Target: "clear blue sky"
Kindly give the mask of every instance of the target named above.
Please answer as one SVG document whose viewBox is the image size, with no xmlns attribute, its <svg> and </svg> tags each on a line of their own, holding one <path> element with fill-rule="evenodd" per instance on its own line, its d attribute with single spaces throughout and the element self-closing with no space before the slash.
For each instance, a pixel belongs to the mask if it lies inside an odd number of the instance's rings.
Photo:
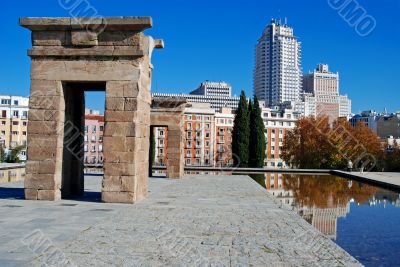
<svg viewBox="0 0 400 267">
<path fill-rule="evenodd" d="M 353 101 L 353 112 L 373 108 L 379 111 L 386 107 L 391 111 L 400 110 L 400 98 L 398 77 L 400 76 L 400 56 L 399 49 L 400 35 L 399 20 L 400 0 L 357 0 L 377 22 L 377 28 L 368 37 L 360 37 L 328 4 L 328 0 L 204 0 L 194 1 L 172 0 L 168 1 L 150 0 L 114 0 L 110 1 L 88 0 L 98 11 L 99 15 L 108 16 L 153 16 L 154 27 L 145 33 L 165 40 L 166 47 L 162 50 L 156 50 L 153 57 L 154 69 L 152 91 L 157 92 L 188 92 L 197 86 L 204 80 L 222 80 L 231 83 L 236 95 L 244 88 L 248 94 L 252 94 L 252 76 L 254 60 L 254 47 L 264 27 L 273 18 L 288 18 L 288 22 L 302 42 L 303 50 L 303 68 L 305 73 L 311 70 L 320 62 L 328 63 L 333 71 L 339 71 L 341 76 L 341 93 L 349 95 Z M 18 18 L 29 16 L 71 16 L 59 4 L 60 0 L 1 1 L 0 6 L 2 13 L 0 20 L 0 45 L 2 49 L 0 69 L 0 94 L 29 95 L 29 75 L 30 61 L 25 52 L 31 46 L 29 31 L 18 26 Z M 88 100 L 88 104 L 95 108 L 103 106 L 104 100 L 98 95 Z"/>
</svg>

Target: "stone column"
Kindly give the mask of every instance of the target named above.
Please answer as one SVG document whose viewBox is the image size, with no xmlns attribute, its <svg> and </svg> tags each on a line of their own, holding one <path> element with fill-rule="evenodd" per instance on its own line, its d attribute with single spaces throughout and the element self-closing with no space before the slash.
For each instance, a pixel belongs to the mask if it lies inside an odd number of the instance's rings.
<svg viewBox="0 0 400 267">
<path fill-rule="evenodd" d="M 61 82 L 48 80 L 37 80 L 33 79 L 31 82 L 31 95 L 29 104 L 28 143 L 27 153 L 28 159 L 26 166 L 25 191 L 25 198 L 31 200 L 59 200 L 61 197 L 61 180 L 63 147 L 64 117 L 65 106 Z M 32 68 L 35 68 L 35 62 L 32 62 Z"/>
<path fill-rule="evenodd" d="M 106 88 L 106 101 L 104 141 L 104 177 L 102 193 L 102 200 L 105 202 L 112 202 L 133 203 L 147 196 L 148 186 L 148 163 L 150 124 L 150 93 L 146 88 L 141 85 L 143 81 L 112 82 L 108 82 Z M 144 76 L 140 79 L 146 79 Z"/>
<path fill-rule="evenodd" d="M 167 178 L 174 178 L 172 179 L 182 178 L 184 174 L 184 147 L 183 140 L 184 132 L 183 127 L 169 126 L 168 129 L 168 136 L 167 159 Z"/>
</svg>

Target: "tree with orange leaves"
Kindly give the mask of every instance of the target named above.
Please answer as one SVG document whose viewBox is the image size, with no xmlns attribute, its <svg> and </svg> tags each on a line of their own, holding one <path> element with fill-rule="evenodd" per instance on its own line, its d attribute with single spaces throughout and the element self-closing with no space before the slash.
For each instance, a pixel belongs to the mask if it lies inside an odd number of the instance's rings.
<svg viewBox="0 0 400 267">
<path fill-rule="evenodd" d="M 309 117 L 299 119 L 296 124 L 295 128 L 287 134 L 284 144 L 283 151 L 283 159 L 293 167 L 301 168 L 322 169 L 345 169 L 349 161 L 353 162 L 355 166 L 363 165 L 364 169 L 370 169 L 374 167 L 382 152 L 380 142 L 378 136 L 362 122 L 355 127 L 352 127 L 349 122 L 343 119 L 338 119 L 330 126 L 328 117 Z"/>
</svg>

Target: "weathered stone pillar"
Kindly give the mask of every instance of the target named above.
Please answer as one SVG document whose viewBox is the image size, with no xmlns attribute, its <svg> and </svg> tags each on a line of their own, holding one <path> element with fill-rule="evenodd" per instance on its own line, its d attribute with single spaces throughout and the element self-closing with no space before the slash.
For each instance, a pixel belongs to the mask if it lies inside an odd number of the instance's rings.
<svg viewBox="0 0 400 267">
<path fill-rule="evenodd" d="M 31 95 L 28 128 L 28 157 L 25 186 L 25 195 L 27 199 L 49 200 L 59 200 L 62 194 L 81 194 L 83 190 L 83 118 L 84 90 L 106 91 L 105 131 L 104 142 L 104 176 L 102 194 L 102 201 L 108 202 L 133 203 L 147 196 L 147 178 L 150 120 L 150 88 L 152 67 L 151 56 L 153 48 L 163 48 L 163 42 L 143 35 L 142 31 L 152 26 L 151 17 L 111 17 L 109 18 L 25 18 L 20 20 L 20 24 L 32 31 L 32 47 L 27 54 L 32 58 L 31 77 Z M 74 109 L 69 109 L 70 105 L 74 105 Z"/>
<path fill-rule="evenodd" d="M 175 179 L 182 178 L 184 174 L 184 132 L 183 121 L 184 109 L 187 104 L 186 100 L 166 99 L 168 100 L 153 100 L 151 114 L 151 127 L 168 127 L 168 136 L 167 159 L 166 165 L 167 171 L 167 178 L 171 178 Z"/>
</svg>

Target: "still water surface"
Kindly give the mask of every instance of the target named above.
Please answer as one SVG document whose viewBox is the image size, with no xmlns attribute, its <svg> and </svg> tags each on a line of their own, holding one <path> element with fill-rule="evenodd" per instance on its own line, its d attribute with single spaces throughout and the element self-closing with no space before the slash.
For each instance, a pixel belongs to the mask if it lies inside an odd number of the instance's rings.
<svg viewBox="0 0 400 267">
<path fill-rule="evenodd" d="M 330 175 L 257 174 L 249 175 L 280 201 L 282 205 L 294 210 L 322 233 L 331 239 L 366 266 L 400 266 L 400 193 L 396 192 Z"/>
</svg>

